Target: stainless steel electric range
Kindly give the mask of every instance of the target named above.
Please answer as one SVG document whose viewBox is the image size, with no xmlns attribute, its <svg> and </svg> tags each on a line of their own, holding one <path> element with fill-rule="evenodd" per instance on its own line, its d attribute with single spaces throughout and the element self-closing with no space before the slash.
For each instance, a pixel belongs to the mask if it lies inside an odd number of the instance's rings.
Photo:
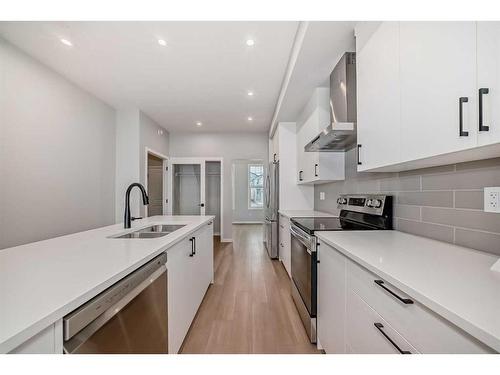
<svg viewBox="0 0 500 375">
<path fill-rule="evenodd" d="M 358 195 L 342 195 L 336 200 L 341 213 L 336 217 L 307 217 L 291 219 L 291 256 L 292 296 L 301 318 L 312 343 L 316 343 L 317 279 L 318 248 L 315 232 L 320 231 L 359 230 L 392 230 L 392 196 L 382 195 Z"/>
</svg>

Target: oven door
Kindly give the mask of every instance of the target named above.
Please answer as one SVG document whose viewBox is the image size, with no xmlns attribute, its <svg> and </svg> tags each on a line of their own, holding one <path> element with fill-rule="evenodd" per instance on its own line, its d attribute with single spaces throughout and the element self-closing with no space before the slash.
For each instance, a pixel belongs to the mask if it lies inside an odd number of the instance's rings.
<svg viewBox="0 0 500 375">
<path fill-rule="evenodd" d="M 317 299 L 317 255 L 315 243 L 315 237 L 309 235 L 296 226 L 292 225 L 291 228 L 291 269 L 292 279 L 311 318 L 316 317 Z"/>
</svg>

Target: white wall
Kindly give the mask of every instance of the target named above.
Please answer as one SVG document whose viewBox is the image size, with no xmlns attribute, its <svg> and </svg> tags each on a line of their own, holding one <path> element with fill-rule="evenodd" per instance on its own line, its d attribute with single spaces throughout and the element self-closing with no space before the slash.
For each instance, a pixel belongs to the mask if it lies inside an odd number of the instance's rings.
<svg viewBox="0 0 500 375">
<path fill-rule="evenodd" d="M 248 166 L 252 164 L 263 164 L 265 169 L 267 166 L 267 159 L 262 160 L 252 160 L 244 159 L 242 160 L 234 160 L 232 166 L 232 173 L 234 181 L 233 184 L 233 216 L 232 220 L 237 223 L 252 222 L 263 222 L 265 218 L 265 214 L 264 209 L 249 209 L 249 190 L 248 185 L 249 181 L 248 174 Z"/>
<path fill-rule="evenodd" d="M 115 110 L 6 42 L 0 38 L 0 248 L 4 248 L 107 225 L 114 222 L 115 150 Z"/>
<path fill-rule="evenodd" d="M 266 133 L 182 133 L 174 132 L 170 134 L 170 156 L 175 157 L 223 157 L 223 185 L 224 195 L 222 221 L 224 236 L 226 240 L 232 238 L 232 204 L 231 169 L 232 161 L 238 159 L 258 159 L 267 160 L 268 156 L 268 137 Z"/>
<path fill-rule="evenodd" d="M 169 135 L 167 131 L 153 120 L 136 108 L 130 109 L 121 109 L 117 111 L 116 122 L 117 133 L 116 148 L 116 205 L 115 216 L 116 222 L 123 222 L 125 201 L 125 193 L 127 188 L 131 183 L 140 182 L 145 186 L 145 167 L 146 147 L 167 156 L 169 151 Z M 144 216 L 145 212 L 139 189 L 134 189 L 131 195 L 130 205 L 132 217 Z M 158 134 L 159 129 L 163 129 L 163 134 Z"/>
<path fill-rule="evenodd" d="M 168 156 L 169 152 L 169 132 L 141 111 L 139 113 L 140 130 L 139 151 L 140 181 L 147 189 L 145 176 L 146 174 L 146 148 L 153 150 L 163 155 Z M 141 203 L 141 216 L 145 216 L 145 208 Z M 159 134 L 158 130 L 162 130 L 162 134 Z"/>
<path fill-rule="evenodd" d="M 131 183 L 140 181 L 139 150 L 140 129 L 139 122 L 139 112 L 138 109 L 118 110 L 116 114 L 116 177 L 115 206 L 115 222 L 123 222 L 125 202 L 125 193 L 127 188 Z M 139 194 L 136 190 L 131 196 L 131 212 L 139 213 Z"/>
</svg>

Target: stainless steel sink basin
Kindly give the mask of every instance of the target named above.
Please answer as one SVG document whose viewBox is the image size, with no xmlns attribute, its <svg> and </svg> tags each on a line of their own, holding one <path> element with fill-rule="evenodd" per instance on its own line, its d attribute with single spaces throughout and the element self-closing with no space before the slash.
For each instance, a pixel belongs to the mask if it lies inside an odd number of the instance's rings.
<svg viewBox="0 0 500 375">
<path fill-rule="evenodd" d="M 144 233 L 157 232 L 166 233 L 170 233 L 179 229 L 185 226 L 186 225 L 167 225 L 164 224 L 160 225 L 155 225 L 141 229 L 137 232 Z"/>
<path fill-rule="evenodd" d="M 185 226 L 186 225 L 165 225 L 159 224 L 161 225 L 154 225 L 144 228 L 140 229 L 136 231 L 113 237 L 111 238 L 130 239 L 155 238 L 161 237 L 169 234 Z"/>
</svg>

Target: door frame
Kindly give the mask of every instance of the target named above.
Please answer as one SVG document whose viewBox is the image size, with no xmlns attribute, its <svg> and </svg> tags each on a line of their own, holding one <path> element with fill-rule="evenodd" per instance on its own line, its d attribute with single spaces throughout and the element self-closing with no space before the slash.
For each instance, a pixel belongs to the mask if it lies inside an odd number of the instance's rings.
<svg viewBox="0 0 500 375">
<path fill-rule="evenodd" d="M 200 195 L 200 200 L 205 203 L 205 207 L 202 208 L 202 215 L 204 215 L 206 206 L 205 197 L 205 180 L 206 162 L 220 162 L 220 234 L 221 240 L 224 239 L 224 223 L 223 219 L 224 215 L 224 164 L 223 157 L 170 157 L 168 160 L 168 202 L 166 215 L 172 215 L 172 202 L 173 197 L 172 195 L 173 191 L 172 187 L 173 179 L 173 164 L 200 164 L 201 166 L 200 172 L 202 176 L 201 179 L 202 183 Z"/>
<path fill-rule="evenodd" d="M 163 183 L 162 190 L 162 207 L 163 215 L 166 215 L 168 210 L 167 191 L 168 175 L 167 171 L 168 171 L 169 162 L 169 158 L 165 155 L 152 149 L 148 147 L 145 147 L 144 174 L 144 185 L 147 192 L 148 186 L 148 155 L 150 154 L 163 160 L 162 167 L 162 179 Z M 148 205 L 144 205 L 145 213 L 145 217 L 148 217 Z"/>
</svg>

